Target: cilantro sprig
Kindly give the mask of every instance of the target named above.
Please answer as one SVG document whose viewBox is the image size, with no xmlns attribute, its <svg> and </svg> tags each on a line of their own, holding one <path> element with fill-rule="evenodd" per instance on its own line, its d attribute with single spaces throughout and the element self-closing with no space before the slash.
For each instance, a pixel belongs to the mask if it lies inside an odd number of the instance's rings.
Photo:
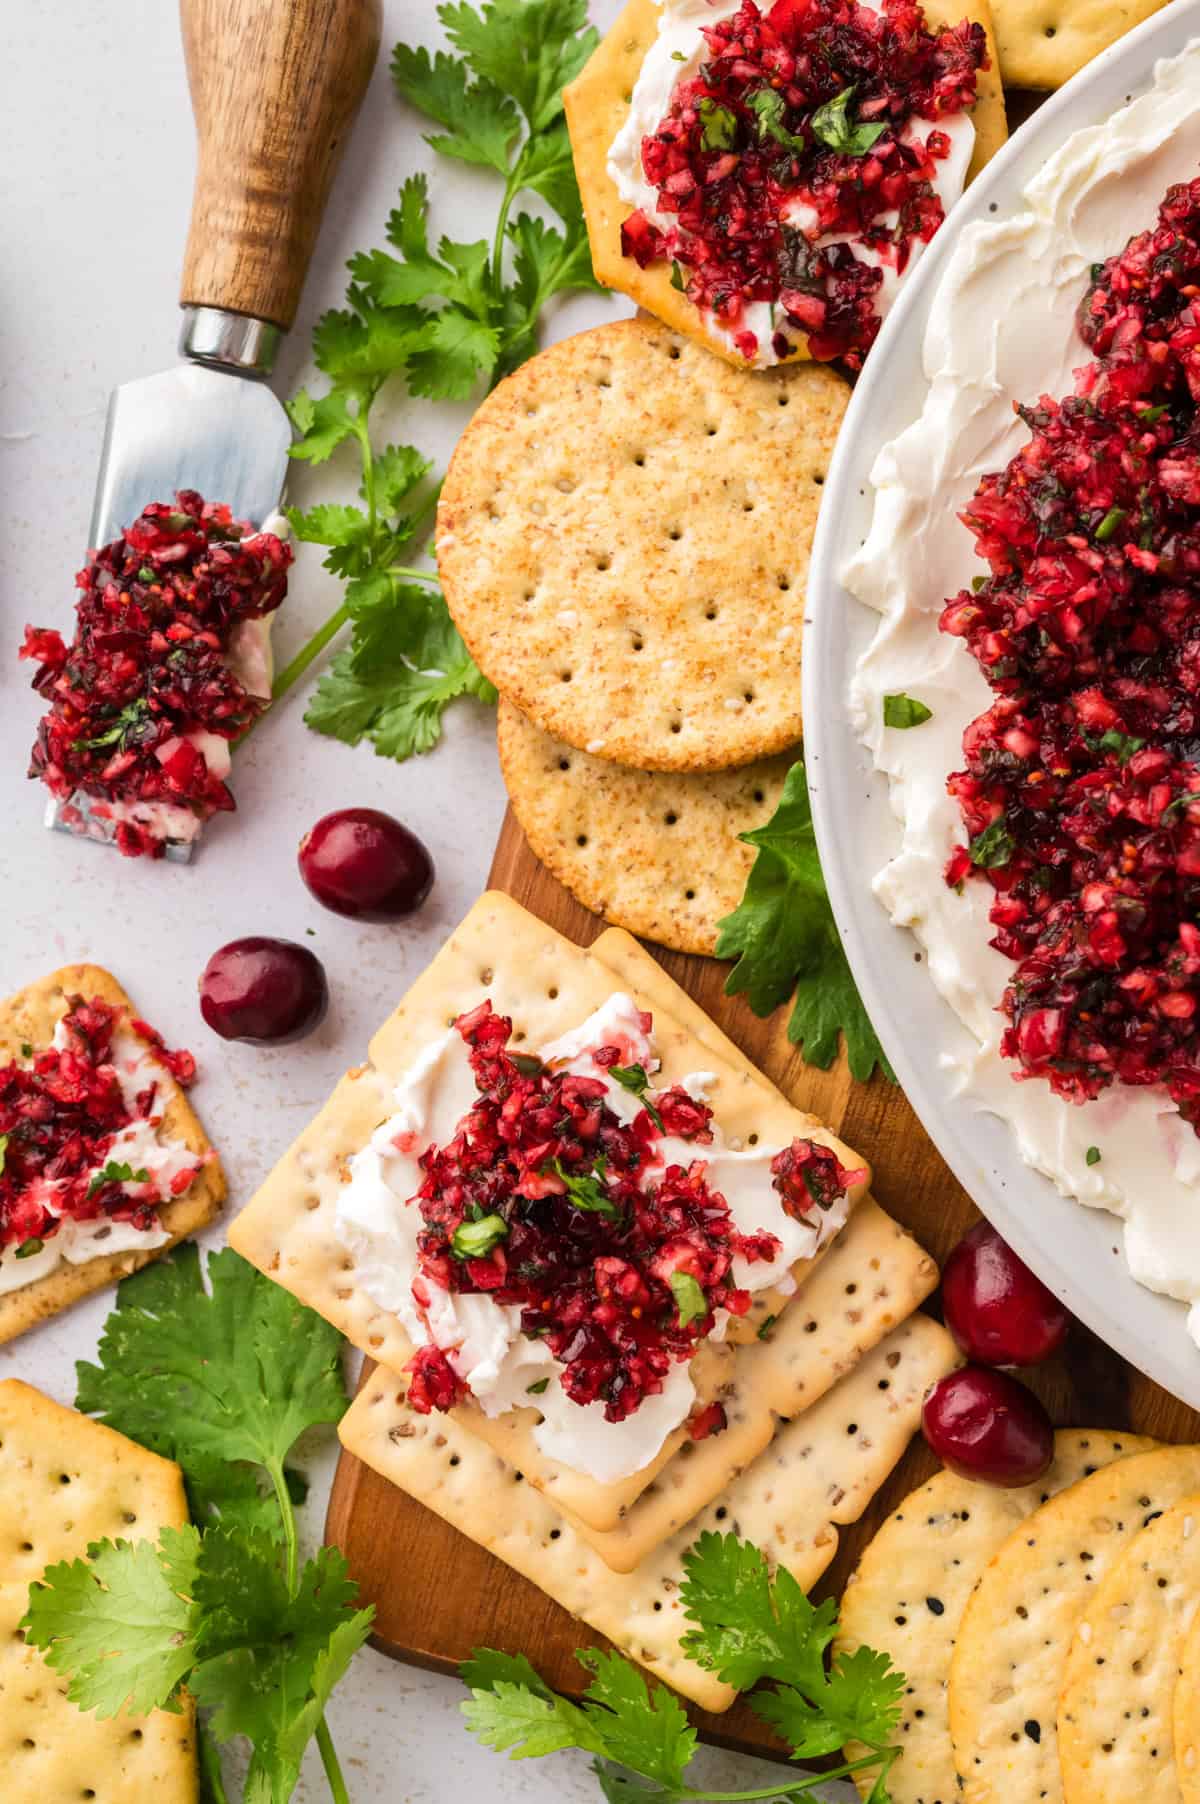
<svg viewBox="0 0 1200 1804">
<path fill-rule="evenodd" d="M 638 1063 L 627 1067 L 613 1065 L 608 1073 L 616 1082 L 638 1099 L 660 1132 L 665 1132 L 663 1120 L 658 1108 L 649 1100 L 650 1080 L 645 1068 Z"/>
<path fill-rule="evenodd" d="M 890 1804 L 886 1778 L 900 1751 L 894 1744 L 905 1680 L 884 1655 L 865 1647 L 827 1662 L 827 1651 L 836 1631 L 836 1608 L 831 1600 L 815 1606 L 785 1570 L 773 1575 L 761 1550 L 735 1536 L 705 1532 L 685 1555 L 681 1601 L 688 1622 L 682 1650 L 702 1666 L 741 1691 L 768 1680 L 772 1687 L 749 1698 L 750 1706 L 788 1743 L 793 1760 L 815 1759 L 855 1744 L 855 1753 L 831 1771 L 783 1779 L 766 1788 L 716 1794 L 688 1785 L 686 1776 L 697 1747 L 697 1735 L 677 1697 L 663 1688 L 650 1686 L 638 1669 L 618 1653 L 584 1649 L 575 1656 L 592 1676 L 579 1704 L 554 1694 L 525 1657 L 478 1649 L 460 1672 L 472 1695 L 462 1708 L 470 1730 L 484 1744 L 519 1760 L 577 1747 L 593 1755 L 596 1775 L 608 1804 L 745 1804 L 758 1799 L 802 1800 L 830 1779 L 862 1771 L 874 1774 L 869 1804 Z"/>
<path fill-rule="evenodd" d="M 400 760 L 429 751 L 440 738 L 445 707 L 461 696 L 494 703 L 495 689 L 479 672 L 448 614 L 435 572 L 420 560 L 439 492 L 431 464 L 414 446 L 380 443 L 377 402 L 389 382 L 401 381 L 410 395 L 433 403 L 478 398 L 535 352 L 543 309 L 559 293 L 596 287 L 562 105 L 561 88 L 580 70 L 598 39 L 586 21 L 586 0 L 446 0 L 437 10 L 451 48 L 434 52 L 397 44 L 390 69 L 397 96 L 434 123 L 427 140 L 436 153 L 493 174 L 501 183 L 492 239 L 464 242 L 432 231 L 427 177 L 410 175 L 386 224 L 386 246 L 352 256 L 345 308 L 325 313 L 314 330 L 313 357 L 328 386 L 319 396 L 300 390 L 288 408 L 299 436 L 291 456 L 311 466 L 322 465 L 344 446 L 357 453 L 360 505 L 325 502 L 287 513 L 296 537 L 326 547 L 325 567 L 345 585 L 343 603 L 277 677 L 273 693 L 278 701 L 347 624 L 352 638 L 319 681 L 304 716 L 309 727 L 352 745 L 367 739 L 379 754 Z"/>
<path fill-rule="evenodd" d="M 78 1407 L 182 1466 L 195 1523 L 161 1531 L 157 1541 L 104 1540 L 89 1547 L 87 1558 L 52 1565 L 31 1589 L 24 1634 L 68 1680 L 71 1700 L 100 1716 L 178 1709 L 184 1685 L 208 1714 L 201 1754 L 214 1796 L 224 1797 L 216 1742 L 244 1735 L 252 1748 L 244 1795 L 255 1804 L 283 1804 L 293 1793 L 306 1745 L 315 1735 L 334 1800 L 346 1804 L 346 1788 L 324 1718 L 325 1703 L 368 1633 L 373 1612 L 354 1608 L 355 1590 L 340 1552 L 326 1547 L 301 1567 L 294 1504 L 304 1485 L 286 1464 L 297 1438 L 311 1427 L 336 1421 L 346 1406 L 338 1333 L 229 1249 L 209 1256 L 206 1290 L 197 1249 L 190 1245 L 123 1282 L 100 1342 L 99 1363 L 77 1365 Z"/>
<path fill-rule="evenodd" d="M 745 993 L 752 1011 L 763 1017 L 795 995 L 787 1032 L 809 1063 L 827 1069 L 837 1054 L 840 1035 L 845 1041 L 850 1069 L 856 1079 L 867 1080 L 877 1064 L 890 1081 L 896 1081 L 857 992 L 834 920 L 818 857 L 802 758 L 790 768 L 776 812 L 764 826 L 740 837 L 758 851 L 739 908 L 719 923 L 716 957 L 737 960 L 724 988 L 727 994 Z"/>
</svg>

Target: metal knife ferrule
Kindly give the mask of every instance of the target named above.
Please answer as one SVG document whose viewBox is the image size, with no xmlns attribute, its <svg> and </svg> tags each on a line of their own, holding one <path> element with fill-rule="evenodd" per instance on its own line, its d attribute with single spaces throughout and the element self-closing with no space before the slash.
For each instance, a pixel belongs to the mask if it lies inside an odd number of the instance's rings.
<svg viewBox="0 0 1200 1804">
<path fill-rule="evenodd" d="M 179 345 L 181 355 L 192 361 L 248 377 L 266 378 L 270 375 L 283 334 L 279 327 L 269 321 L 245 314 L 208 306 L 184 306 Z"/>
</svg>

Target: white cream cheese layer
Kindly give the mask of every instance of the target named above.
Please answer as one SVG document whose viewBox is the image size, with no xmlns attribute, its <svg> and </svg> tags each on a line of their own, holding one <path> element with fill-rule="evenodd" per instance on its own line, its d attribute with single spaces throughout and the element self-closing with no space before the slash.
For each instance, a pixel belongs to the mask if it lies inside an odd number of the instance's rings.
<svg viewBox="0 0 1200 1804">
<path fill-rule="evenodd" d="M 67 1218 L 39 1252 L 19 1260 L 13 1248 L 0 1256 L 0 1296 L 17 1290 L 55 1271 L 62 1263 L 81 1264 L 100 1256 L 132 1250 L 154 1250 L 171 1238 L 165 1228 L 139 1229 L 129 1221 L 115 1221 L 103 1216 L 86 1222 Z M 197 1168 L 198 1154 L 183 1141 L 169 1138 L 145 1120 L 136 1119 L 116 1134 L 98 1172 L 110 1162 L 128 1165 L 134 1172 L 145 1170 L 159 1202 L 172 1200 L 172 1180 L 181 1172 Z M 175 1079 L 147 1047 L 132 1034 L 118 1031 L 113 1043 L 113 1065 L 127 1105 L 133 1110 L 137 1096 L 155 1082 L 159 1084 L 158 1112 L 176 1091 Z M 62 1186 L 50 1180 L 39 1187 L 38 1203 L 56 1215 Z M 146 1183 L 128 1181 L 120 1187 L 133 1199 L 145 1194 Z M 52 1043 L 60 1049 L 67 1039 L 60 1021 Z"/>
<path fill-rule="evenodd" d="M 872 471 L 873 515 L 868 538 L 842 574 L 845 585 L 884 618 L 856 673 L 850 701 L 856 728 L 890 782 L 892 807 L 901 825 L 900 850 L 875 880 L 875 890 L 894 922 L 910 927 L 925 948 L 931 978 L 979 1044 L 972 1058 L 955 1062 L 964 1100 L 1009 1121 L 1026 1162 L 1048 1175 L 1063 1193 L 1122 1216 L 1128 1265 L 1140 1283 L 1192 1304 L 1189 1330 L 1200 1343 L 1200 1141 L 1162 1091 L 1114 1087 L 1087 1105 L 1071 1105 L 1037 1079 L 1018 1083 L 998 1051 L 1003 1019 L 995 1012 L 1014 965 L 989 946 L 991 887 L 972 880 L 960 897 L 942 881 L 943 864 L 963 832 L 958 809 L 946 793 L 946 777 L 962 766 L 961 733 L 994 699 L 964 643 L 937 631 L 942 604 L 980 571 L 970 533 L 956 518 L 984 473 L 1001 467 L 1028 437 L 1011 404 L 1070 391 L 1073 371 L 1089 358 L 1073 322 L 1093 264 L 1120 250 L 1130 236 L 1152 226 L 1168 185 L 1194 177 L 1200 165 L 1200 41 L 1157 68 L 1152 89 L 1098 126 L 1073 134 L 1023 194 L 1025 211 L 996 223 L 974 223 L 963 232 L 933 302 L 922 350 L 928 393 L 919 419 L 879 453 Z M 883 727 L 883 697 L 903 691 L 932 708 L 932 720 L 907 731 Z"/>
<path fill-rule="evenodd" d="M 676 225 L 677 217 L 659 209 L 657 191 L 645 177 L 641 156 L 642 141 L 655 132 L 666 115 L 677 84 L 694 79 L 709 52 L 702 30 L 736 14 L 744 0 L 661 0 L 658 36 L 646 54 L 633 92 L 629 114 L 609 149 L 607 175 L 631 211 L 640 209 L 651 223 L 664 231 Z M 937 164 L 933 185 L 947 214 L 963 190 L 976 136 L 969 114 L 961 113 L 939 121 L 914 118 L 905 129 L 904 137 L 923 144 L 934 129 L 943 131 L 951 140 L 951 152 Z M 779 333 L 792 348 L 803 340 L 803 330 L 777 314 L 769 301 L 748 304 L 738 330 L 750 330 L 758 341 L 753 367 L 770 367 L 781 361 L 772 341 Z M 861 262 L 884 268 L 883 280 L 876 297 L 876 310 L 881 318 L 889 311 L 902 284 L 925 247 L 919 239 L 912 242 L 904 277 L 870 245 L 855 244 L 855 254 Z M 735 333 L 709 312 L 704 318 L 711 336 L 731 350 L 735 348 Z M 803 231 L 815 224 L 815 212 L 799 203 L 789 214 L 789 222 Z M 812 241 L 822 246 L 851 241 L 848 234 L 829 233 Z M 898 223 L 898 213 L 881 214 L 879 223 L 890 230 Z"/>
<path fill-rule="evenodd" d="M 395 1111 L 350 1163 L 350 1179 L 337 1198 L 337 1232 L 355 1261 L 355 1279 L 379 1306 L 397 1315 L 414 1344 L 442 1347 L 486 1414 L 494 1417 L 516 1407 L 536 1407 L 542 1419 L 533 1433 L 542 1452 L 607 1484 L 638 1471 L 653 1459 L 667 1437 L 690 1414 L 696 1395 L 686 1363 L 675 1364 L 661 1392 L 647 1397 L 632 1415 L 618 1424 L 605 1421 L 602 1403 L 578 1406 L 563 1391 L 558 1363 L 546 1345 L 521 1334 L 519 1308 L 501 1305 L 488 1295 L 451 1293 L 432 1283 L 419 1269 L 417 1238 L 423 1223 L 414 1199 L 422 1181 L 419 1157 L 429 1145 L 449 1142 L 477 1094 L 466 1045 L 454 1027 L 428 1046 L 394 1089 Z M 666 1136 L 645 1176 L 650 1184 L 670 1165 L 704 1164 L 709 1187 L 723 1194 L 739 1231 L 769 1231 L 781 1242 L 773 1261 L 734 1260 L 735 1283 L 747 1289 L 790 1285 L 789 1267 L 834 1236 L 847 1217 L 844 1199 L 811 1226 L 784 1213 L 769 1170 L 778 1146 L 736 1150 L 724 1144 L 716 1121 L 711 1147 Z M 625 1123 L 632 1122 L 643 1105 L 592 1059 L 596 1048 L 618 1045 L 622 1061 L 655 1072 L 659 1062 L 638 1010 L 628 996 L 617 992 L 576 1029 L 538 1050 L 545 1063 L 606 1082 L 608 1107 Z M 712 1075 L 698 1072 L 684 1086 L 700 1100 Z M 547 1380 L 545 1391 L 529 1391 Z"/>
</svg>

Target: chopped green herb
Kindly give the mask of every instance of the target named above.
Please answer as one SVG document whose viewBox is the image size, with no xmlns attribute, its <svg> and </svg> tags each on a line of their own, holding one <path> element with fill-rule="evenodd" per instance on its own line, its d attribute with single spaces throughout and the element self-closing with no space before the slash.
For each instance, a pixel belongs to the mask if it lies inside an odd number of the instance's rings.
<svg viewBox="0 0 1200 1804">
<path fill-rule="evenodd" d="M 983 587 L 988 579 L 987 575 L 978 573 L 971 578 L 971 588 L 974 593 L 978 593 Z"/>
<path fill-rule="evenodd" d="M 565 1184 L 567 1197 L 573 1206 L 584 1212 L 598 1213 L 613 1219 L 618 1218 L 621 1212 L 616 1202 L 605 1190 L 602 1182 L 606 1168 L 604 1159 L 597 1159 L 593 1171 L 583 1174 L 573 1173 L 566 1168 L 561 1159 L 556 1157 L 552 1163 L 552 1169 Z"/>
<path fill-rule="evenodd" d="M 671 60 L 679 62 L 684 62 L 688 60 L 686 53 L 676 50 L 671 53 Z"/>
<path fill-rule="evenodd" d="M 1148 424 L 1157 423 L 1168 411 L 1168 405 L 1164 403 L 1142 408 L 1137 410 L 1137 418 Z"/>
<path fill-rule="evenodd" d="M 671 287 L 680 292 L 685 292 L 686 286 L 682 268 L 678 261 L 673 261 L 670 280 Z"/>
<path fill-rule="evenodd" d="M 1101 1161 L 1101 1152 L 1098 1146 L 1088 1146 L 1085 1156 L 1087 1166 L 1093 1166 L 1097 1164 Z"/>
<path fill-rule="evenodd" d="M 669 1283 L 677 1305 L 679 1327 L 686 1328 L 693 1321 L 704 1317 L 709 1311 L 709 1306 L 702 1287 L 693 1275 L 679 1270 L 670 1273 Z"/>
<path fill-rule="evenodd" d="M 1094 538 L 1097 543 L 1105 543 L 1111 539 L 1127 515 L 1128 510 L 1115 506 L 1108 510 L 1095 531 Z"/>
<path fill-rule="evenodd" d="M 727 150 L 733 147 L 737 130 L 737 118 L 731 109 L 707 96 L 702 96 L 699 102 L 699 113 L 701 121 L 701 148 L 707 151 Z"/>
<path fill-rule="evenodd" d="M 885 725 L 890 728 L 907 729 L 918 726 L 932 718 L 932 711 L 928 706 L 904 693 L 886 695 L 883 699 L 883 715 Z"/>
<path fill-rule="evenodd" d="M 1200 789 L 1180 795 L 1165 807 L 1159 820 L 1164 821 L 1173 813 L 1181 810 L 1195 802 L 1200 802 Z"/>
<path fill-rule="evenodd" d="M 80 746 L 86 749 L 103 748 L 120 743 L 123 747 L 131 735 L 139 729 L 149 717 L 149 702 L 144 698 L 139 698 L 119 711 L 106 731 L 94 737 L 79 741 Z"/>
<path fill-rule="evenodd" d="M 782 123 L 786 110 L 786 103 L 782 94 L 770 87 L 763 87 L 748 96 L 748 104 L 756 115 L 759 141 L 771 139 L 788 149 L 803 153 L 808 147 L 805 140 L 785 128 Z"/>
<path fill-rule="evenodd" d="M 535 1381 L 527 1386 L 527 1394 L 538 1395 L 544 1394 L 550 1383 L 550 1378 L 547 1376 Z"/>
<path fill-rule="evenodd" d="M 154 583 L 157 579 L 155 571 L 149 565 L 143 565 L 138 572 L 138 580 L 144 583 Z"/>
<path fill-rule="evenodd" d="M 515 1067 L 524 1076 L 538 1076 L 544 1069 L 544 1062 L 535 1055 L 516 1052 L 509 1052 L 508 1056 Z"/>
<path fill-rule="evenodd" d="M 971 841 L 968 849 L 971 863 L 981 868 L 999 868 L 1008 864 L 1016 848 L 1015 843 L 1007 829 L 1005 814 L 1000 814 Z"/>
<path fill-rule="evenodd" d="M 757 1337 L 761 1342 L 768 1339 L 771 1331 L 778 1319 L 777 1314 L 771 1314 L 764 1318 L 757 1331 Z"/>
<path fill-rule="evenodd" d="M 475 1220 L 464 1220 L 457 1226 L 451 1238 L 450 1246 L 453 1256 L 461 1260 L 484 1258 L 498 1244 L 506 1238 L 509 1232 L 508 1223 L 501 1214 L 491 1213 L 482 1216 Z"/>
<path fill-rule="evenodd" d="M 813 112 L 810 124 L 814 135 L 826 146 L 836 152 L 859 157 L 871 148 L 887 128 L 887 121 L 853 123 L 849 116 L 849 108 L 858 84 L 852 84 Z"/>
<path fill-rule="evenodd" d="M 20 1047 L 21 1057 L 28 1059 L 33 1057 L 33 1047 L 31 1043 L 27 1042 L 22 1042 Z"/>
<path fill-rule="evenodd" d="M 133 1169 L 128 1163 L 110 1160 L 92 1176 L 86 1193 L 89 1199 L 109 1183 L 134 1183 L 143 1184 L 149 1182 L 150 1174 L 145 1168 Z"/>
<path fill-rule="evenodd" d="M 1128 763 L 1134 754 L 1146 745 L 1145 739 L 1128 735 L 1116 729 L 1109 729 L 1099 736 L 1083 735 L 1091 750 L 1108 751 L 1114 753 L 1122 766 Z"/>
<path fill-rule="evenodd" d="M 36 1237 L 32 1237 L 23 1242 L 16 1250 L 15 1257 L 19 1259 L 24 1259 L 35 1256 L 44 1250 L 45 1243 L 43 1239 Z"/>
<path fill-rule="evenodd" d="M 612 1066 L 608 1074 L 624 1088 L 637 1096 L 660 1132 L 665 1132 L 663 1121 L 658 1109 L 649 1100 L 648 1092 L 649 1082 L 648 1074 L 640 1064 L 627 1067 Z"/>
</svg>

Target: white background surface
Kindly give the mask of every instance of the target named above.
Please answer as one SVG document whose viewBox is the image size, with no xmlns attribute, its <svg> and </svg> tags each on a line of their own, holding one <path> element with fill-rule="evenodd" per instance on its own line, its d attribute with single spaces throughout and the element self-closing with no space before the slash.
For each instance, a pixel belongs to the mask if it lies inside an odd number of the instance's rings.
<svg viewBox="0 0 1200 1804">
<path fill-rule="evenodd" d="M 113 969 L 170 1042 L 194 1049 L 202 1070 L 194 1101 L 227 1163 L 233 1210 L 241 1206 L 483 886 L 504 805 L 489 710 L 458 703 L 437 752 L 402 767 L 314 735 L 301 722 L 307 681 L 261 725 L 235 763 L 239 813 L 213 822 L 191 867 L 129 859 L 42 829 L 42 790 L 23 777 L 39 708 L 15 652 L 26 620 L 70 631 L 73 573 L 82 560 L 107 394 L 116 383 L 166 367 L 175 352 L 178 277 L 195 156 L 175 8 L 166 0 L 58 0 L 6 8 L 0 54 L 0 168 L 4 253 L 0 260 L 0 872 L 0 995 L 64 962 L 89 958 Z M 600 1797 L 582 1757 L 513 1765 L 474 1746 L 458 1720 L 461 1686 L 364 1651 L 334 1699 L 329 1716 L 355 1804 L 479 1798 L 561 1804 Z M 391 90 L 385 62 L 395 39 L 438 41 L 432 4 L 385 0 L 384 50 L 333 195 L 298 324 L 281 358 L 276 387 L 282 395 L 313 375 L 306 351 L 312 320 L 343 297 L 345 258 L 383 240 L 383 225 L 404 175 L 422 167 L 432 174 L 434 230 L 490 238 L 496 197 L 490 180 L 436 158 Z M 429 903 L 411 926 L 358 928 L 313 903 L 295 872 L 299 837 L 327 809 L 354 803 L 391 809 L 428 843 L 439 875 Z M 250 932 L 304 939 L 326 962 L 333 999 L 327 1023 L 306 1042 L 275 1052 L 218 1041 L 199 1019 L 195 984 L 208 955 L 227 940 Z M 74 1397 L 73 1361 L 92 1355 L 111 1296 L 93 1299 L 0 1351 L 0 1376 L 22 1376 L 68 1404 Z M 277 640 L 281 663 L 340 602 L 314 548 L 301 547 Z M 469 411 L 399 397 L 384 412 L 388 439 L 410 439 L 443 463 Z M 291 497 L 301 503 L 353 489 L 349 465 L 311 475 L 298 466 Z M 704 1775 L 721 1786 L 767 1784 L 772 1772 L 755 1763 L 708 1756 Z M 317 1480 L 306 1519 L 319 1537 L 332 1462 L 331 1439 L 306 1462 Z M 564 306 L 551 327 L 556 336 L 603 318 L 617 305 L 594 297 Z M 311 1754 L 299 1798 L 327 1797 L 319 1765 Z M 603 28 L 619 10 L 614 0 L 593 0 L 592 15 Z"/>
</svg>

